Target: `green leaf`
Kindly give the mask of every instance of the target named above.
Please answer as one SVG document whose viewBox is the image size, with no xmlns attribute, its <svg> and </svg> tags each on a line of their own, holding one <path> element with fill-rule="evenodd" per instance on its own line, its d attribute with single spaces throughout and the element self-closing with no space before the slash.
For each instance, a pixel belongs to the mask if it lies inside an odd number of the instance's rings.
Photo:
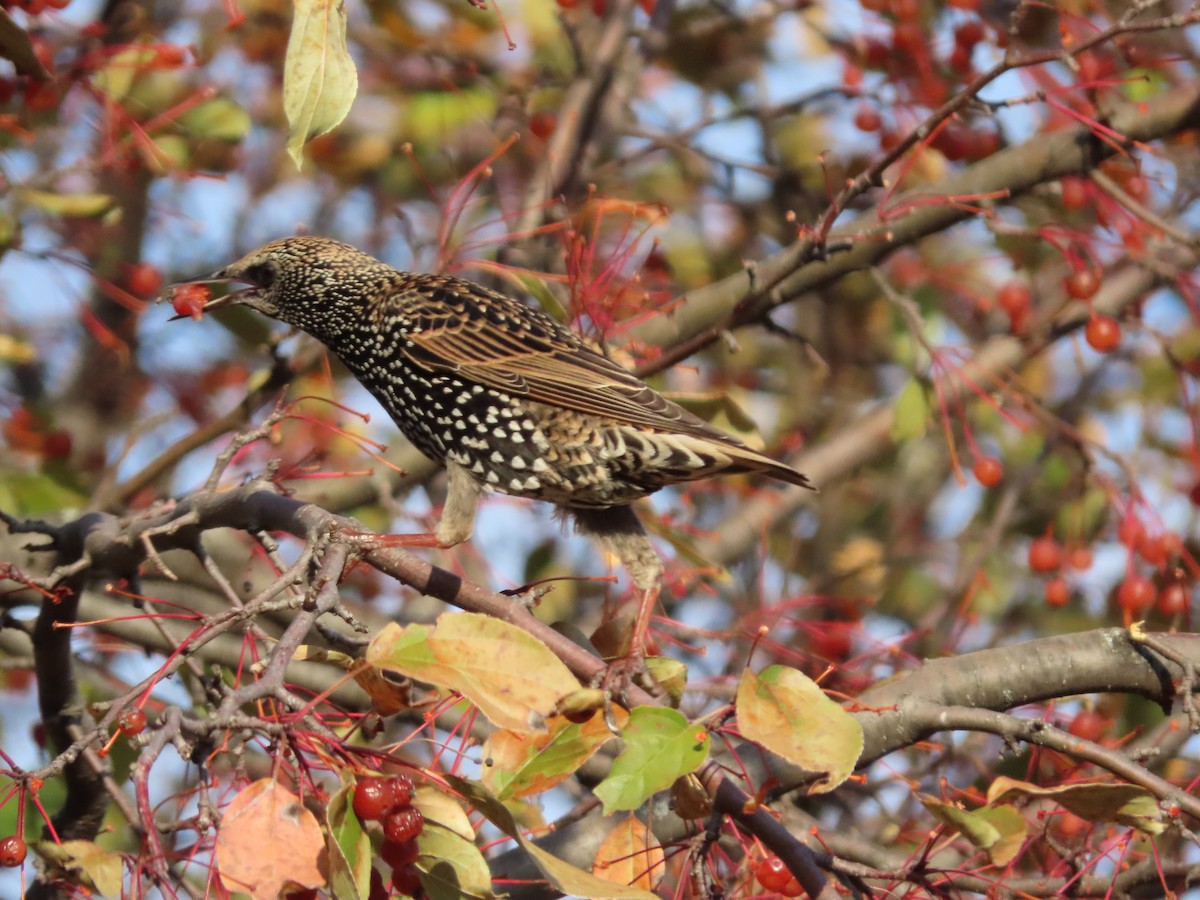
<svg viewBox="0 0 1200 900">
<path fill-rule="evenodd" d="M 1007 866 L 1023 846 L 1029 825 L 1019 811 L 1009 805 L 989 806 L 973 810 L 967 810 L 941 801 L 936 798 L 922 795 L 919 799 L 929 812 L 954 831 L 964 836 L 972 845 L 987 852 L 990 860 L 994 866 Z"/>
<path fill-rule="evenodd" d="M 926 432 L 929 415 L 929 404 L 924 385 L 916 379 L 910 379 L 895 401 L 891 433 L 892 440 L 899 443 L 923 437 Z"/>
<path fill-rule="evenodd" d="M 309 139 L 331 131 L 348 114 L 357 92 L 357 71 L 346 44 L 346 12 L 344 0 L 295 0 L 293 21 L 284 63 L 283 102 L 290 129 L 287 150 L 299 169 L 302 164 L 302 148 Z"/>
<path fill-rule="evenodd" d="M 6 492 L 5 509 L 10 513 L 27 516 L 39 516 L 80 507 L 87 501 L 86 495 L 60 482 L 50 474 L 17 472 L 5 472 L 0 485 Z"/>
<path fill-rule="evenodd" d="M 459 900 L 464 897 L 487 898 L 494 896 L 491 890 L 491 872 L 487 862 L 475 844 L 454 831 L 434 822 L 427 822 L 417 840 L 419 855 L 417 866 L 421 874 L 420 879 L 429 900 Z"/>
<path fill-rule="evenodd" d="M 497 104 L 494 91 L 482 89 L 461 89 L 454 91 L 434 91 L 418 92 L 409 96 L 404 109 L 403 134 L 415 144 L 432 147 L 439 146 L 461 129 L 473 123 L 491 121 L 496 113 Z"/>
<path fill-rule="evenodd" d="M 562 893 L 588 900 L 610 898 L 614 900 L 657 900 L 656 894 L 637 887 L 620 885 L 600 879 L 552 855 L 526 839 L 508 809 L 479 783 L 447 774 L 444 779 L 495 826 L 519 843 L 551 885 Z"/>
<path fill-rule="evenodd" d="M 244 108 L 228 98 L 217 97 L 190 109 L 179 117 L 178 124 L 194 137 L 208 138 L 232 142 L 240 141 L 249 130 L 251 123 L 250 115 Z"/>
<path fill-rule="evenodd" d="M 126 98 L 139 74 L 156 61 L 158 53 L 156 49 L 143 43 L 131 45 L 111 56 L 103 68 L 92 76 L 91 83 L 112 100 L 119 103 Z"/>
<path fill-rule="evenodd" d="M 544 731 L 546 718 L 562 697 L 581 688 L 577 679 L 552 651 L 521 628 L 486 615 L 467 613 L 448 613 L 440 616 L 433 631 L 421 625 L 405 628 L 389 623 L 370 644 L 365 658 L 373 665 L 463 694 L 496 726 L 517 732 Z"/>
<path fill-rule="evenodd" d="M 344 777 L 342 785 L 331 797 L 325 812 L 326 834 L 326 845 L 329 862 L 329 883 L 334 895 L 341 900 L 359 900 L 369 894 L 373 852 L 369 836 L 349 807 L 350 792 L 355 782 L 352 778 Z"/>
<path fill-rule="evenodd" d="M 744 736 L 808 771 L 824 774 L 810 789 L 811 794 L 832 791 L 851 775 L 863 749 L 863 732 L 858 722 L 825 694 L 817 684 L 796 669 L 776 664 L 765 669 L 758 676 L 748 669 L 743 672 L 737 695 L 736 704 L 739 729 Z"/>
<path fill-rule="evenodd" d="M 52 214 L 73 217 L 91 218 L 100 216 L 112 209 L 116 201 L 111 195 L 99 193 L 63 194 L 18 186 L 13 189 L 13 193 L 21 202 L 44 210 Z"/>
<path fill-rule="evenodd" d="M 556 715 L 550 722 L 550 731 L 545 734 L 526 734 L 497 729 L 484 744 L 483 757 L 490 762 L 484 769 L 483 782 L 503 800 L 520 798 L 544 792 L 571 776 L 604 744 L 616 737 L 608 728 L 603 716 L 594 714 L 586 722 L 576 724 Z M 622 717 L 628 718 L 622 709 L 615 708 L 612 712 L 620 724 Z"/>
<path fill-rule="evenodd" d="M 677 710 L 652 707 L 638 707 L 631 712 L 629 724 L 620 732 L 625 746 L 614 762 L 609 775 L 595 789 L 595 795 L 603 801 L 605 814 L 620 810 L 634 810 L 656 792 L 667 789 L 678 778 L 696 770 L 707 759 L 710 737 L 702 726 L 691 723 Z"/>
</svg>

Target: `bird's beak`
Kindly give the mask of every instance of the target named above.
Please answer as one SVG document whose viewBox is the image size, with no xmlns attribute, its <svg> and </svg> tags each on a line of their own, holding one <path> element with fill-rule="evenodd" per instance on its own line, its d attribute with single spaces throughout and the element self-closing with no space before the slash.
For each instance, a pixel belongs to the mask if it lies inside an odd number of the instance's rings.
<svg viewBox="0 0 1200 900">
<path fill-rule="evenodd" d="M 224 268 L 209 275 L 188 279 L 168 285 L 157 302 L 172 298 L 180 288 L 195 285 L 230 284 L 236 283 L 247 284 L 244 278 L 228 275 Z M 207 300 L 202 307 L 202 312 L 209 312 L 239 303 L 242 297 L 257 288 L 252 285 L 236 290 L 232 290 L 220 296 Z M 185 318 L 192 318 L 187 314 L 176 314 L 167 321 L 174 321 Z"/>
</svg>

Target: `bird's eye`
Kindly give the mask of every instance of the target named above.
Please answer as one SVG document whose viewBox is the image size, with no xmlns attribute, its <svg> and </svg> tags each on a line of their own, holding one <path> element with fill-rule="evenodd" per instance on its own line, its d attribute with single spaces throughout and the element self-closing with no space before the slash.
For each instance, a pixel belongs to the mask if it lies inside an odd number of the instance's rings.
<svg viewBox="0 0 1200 900">
<path fill-rule="evenodd" d="M 245 278 L 259 288 L 269 288 L 273 286 L 276 278 L 276 271 L 274 266 L 269 264 L 258 264 L 248 268 L 245 273 Z"/>
</svg>

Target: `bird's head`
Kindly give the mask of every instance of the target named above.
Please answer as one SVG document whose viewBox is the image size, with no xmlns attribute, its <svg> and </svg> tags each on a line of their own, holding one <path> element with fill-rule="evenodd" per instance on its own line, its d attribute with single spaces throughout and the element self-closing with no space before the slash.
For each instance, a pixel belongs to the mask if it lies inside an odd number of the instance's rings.
<svg viewBox="0 0 1200 900">
<path fill-rule="evenodd" d="M 270 242 L 205 278 L 196 279 L 189 283 L 231 283 L 247 285 L 203 303 L 205 312 L 241 304 L 276 319 L 311 331 L 313 324 L 341 312 L 355 314 L 360 310 L 364 287 L 374 282 L 381 273 L 391 271 L 385 264 L 347 244 L 328 238 L 313 236 L 296 236 Z"/>
</svg>

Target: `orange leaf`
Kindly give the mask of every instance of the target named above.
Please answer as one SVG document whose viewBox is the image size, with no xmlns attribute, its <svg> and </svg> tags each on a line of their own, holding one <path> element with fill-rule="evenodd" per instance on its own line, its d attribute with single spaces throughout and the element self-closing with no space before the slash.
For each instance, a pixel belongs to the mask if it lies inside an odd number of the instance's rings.
<svg viewBox="0 0 1200 900">
<path fill-rule="evenodd" d="M 665 858 L 660 843 L 645 825 L 635 817 L 630 816 L 613 828 L 603 840 L 597 852 L 593 873 L 597 877 L 616 884 L 631 885 L 652 891 L 656 889 L 664 874 L 663 864 Z"/>
<path fill-rule="evenodd" d="M 275 900 L 288 886 L 300 889 L 317 888 L 327 884 L 321 863 L 324 841 L 318 821 L 302 804 L 298 797 L 269 778 L 253 783 L 239 793 L 225 810 L 217 838 L 216 853 L 217 868 L 227 889 L 234 892 L 247 893 L 255 900 Z"/>
</svg>

